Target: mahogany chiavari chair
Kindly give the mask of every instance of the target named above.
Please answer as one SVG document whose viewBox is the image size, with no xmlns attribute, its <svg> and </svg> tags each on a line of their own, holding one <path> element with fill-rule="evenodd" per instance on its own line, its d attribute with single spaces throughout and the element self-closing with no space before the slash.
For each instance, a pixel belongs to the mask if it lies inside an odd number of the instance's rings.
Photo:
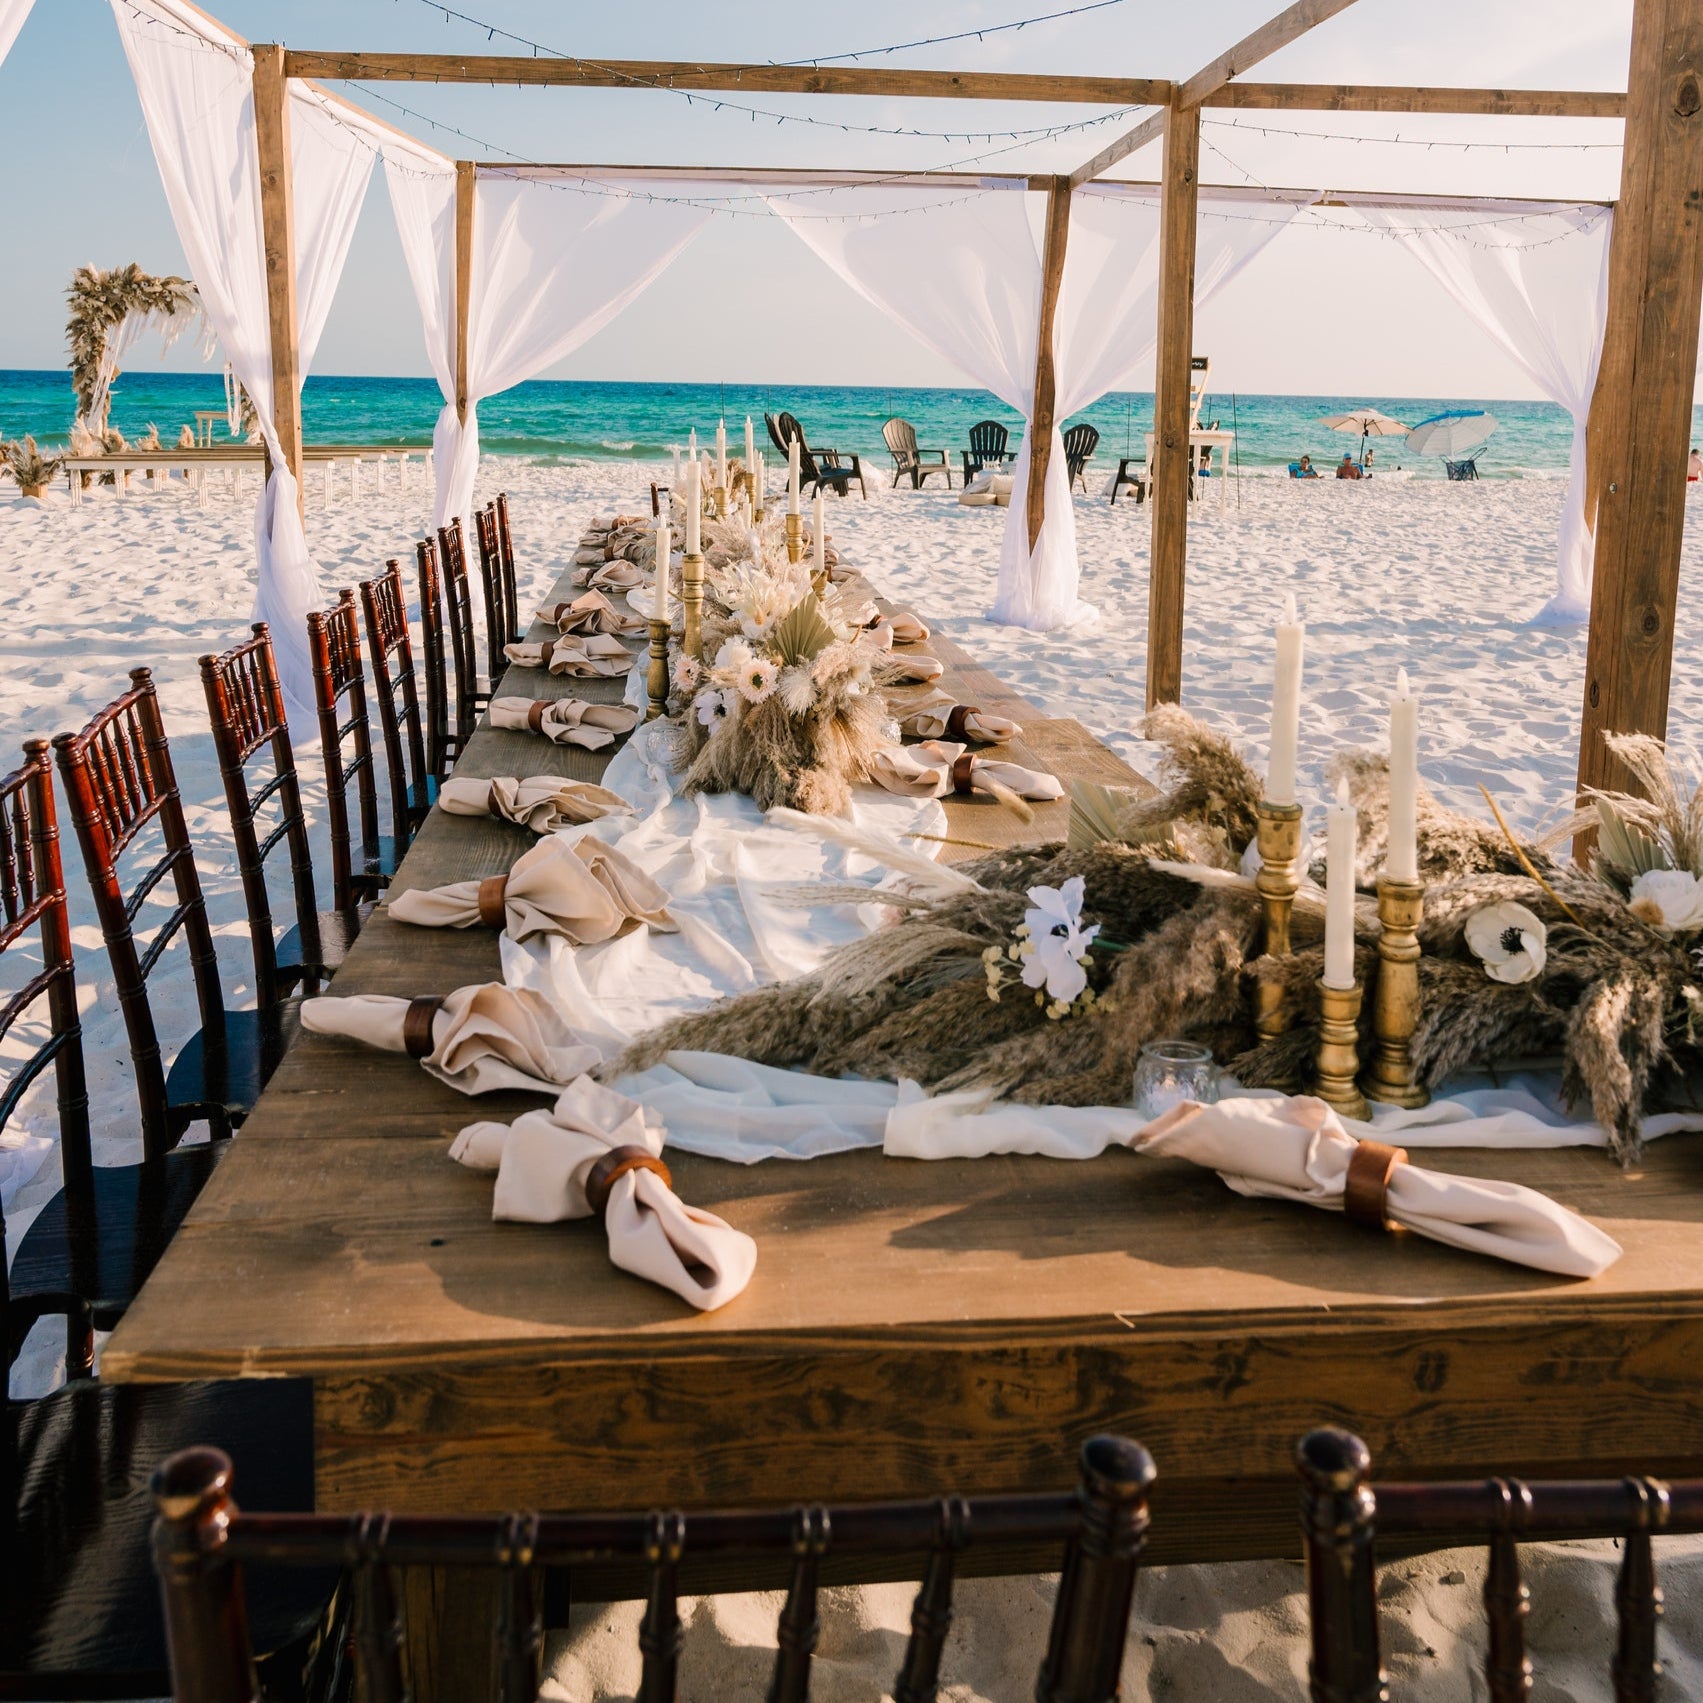
<svg viewBox="0 0 1703 1703">
<path fill-rule="evenodd" d="M 1520 1575 L 1518 1544 L 1544 1539 L 1618 1538 L 1624 1546 L 1616 1591 L 1618 1642 L 1609 1663 L 1616 1703 L 1639 1703 L 1656 1698 L 1661 1672 L 1656 1636 L 1662 1601 L 1653 1558 L 1652 1535 L 1703 1532 L 1703 1480 L 1670 1481 L 1634 1476 L 1611 1480 L 1529 1480 L 1502 1478 L 1464 1482 L 1372 1483 L 1370 1454 L 1362 1439 L 1338 1428 L 1310 1432 L 1297 1446 L 1296 1460 L 1302 1483 L 1301 1519 L 1308 1574 L 1312 1694 L 1315 1698 L 1384 1699 L 1390 1694 L 1380 1655 L 1375 1539 L 1379 1534 L 1414 1547 L 1454 1546 L 1475 1536 L 1488 1545 L 1488 1568 L 1483 1592 L 1489 1630 L 1484 1673 L 1488 1703 L 1527 1703 L 1534 1674 L 1524 1641 L 1531 1596 Z"/>
<path fill-rule="evenodd" d="M 341 963 L 359 927 L 358 912 L 318 911 L 311 850 L 274 652 L 266 623 L 254 623 L 253 638 L 220 655 L 202 655 L 199 666 L 228 807 L 248 915 L 256 975 L 257 1003 L 264 1009 L 276 1008 L 295 987 L 316 993 Z M 283 845 L 288 848 L 295 918 L 281 937 L 276 936 L 265 861 Z M 271 776 L 251 791 L 248 768 L 270 762 Z M 277 823 L 261 838 L 260 816 L 276 801 Z"/>
<path fill-rule="evenodd" d="M 417 576 L 422 642 L 422 670 L 425 682 L 424 728 L 429 773 L 440 783 L 448 776 L 460 746 L 450 726 L 447 640 L 445 632 L 441 576 L 436 539 L 427 537 L 416 544 Z"/>
<path fill-rule="evenodd" d="M 190 1124 L 205 1120 L 214 1138 L 227 1136 L 244 1120 L 282 1054 L 289 1034 L 282 1009 L 232 1011 L 225 1008 L 215 948 L 150 670 L 140 667 L 130 672 L 131 690 L 106 707 L 79 733 L 60 733 L 53 742 L 124 1017 L 136 1078 L 147 1158 L 159 1158 L 175 1146 Z M 202 1024 L 165 1070 L 147 982 L 180 931 L 184 936 Z M 120 877 L 120 860 L 150 826 L 156 826 L 164 849 L 126 894 Z M 134 927 L 147 901 L 169 876 L 174 903 L 147 947 L 138 947 Z"/>
<path fill-rule="evenodd" d="M 307 622 L 317 710 L 327 779 L 327 817 L 331 844 L 334 906 L 338 911 L 353 911 L 361 902 L 373 900 L 387 887 L 402 855 L 394 840 L 381 836 L 365 685 L 353 590 L 345 588 L 330 611 L 309 611 Z M 355 784 L 360 831 L 358 847 L 352 842 L 348 800 L 350 782 Z M 345 741 L 354 754 L 345 762 Z"/>
<path fill-rule="evenodd" d="M 439 556 L 445 600 L 446 617 L 455 677 L 454 731 L 458 752 L 464 749 L 491 697 L 490 685 L 478 677 L 471 597 L 466 568 L 462 527 L 459 518 L 453 518 L 447 526 L 438 528 Z"/>
<path fill-rule="evenodd" d="M 312 1386 L 306 1379 L 245 1379 L 232 1382 L 142 1386 L 79 1381 L 33 1401 L 10 1403 L 0 1417 L 0 1579 L 5 1587 L 0 1622 L 0 1696 L 15 1698 L 153 1698 L 169 1695 L 172 1681 L 151 1547 L 155 1508 L 147 1472 L 166 1453 L 209 1440 L 241 1464 L 246 1499 L 277 1514 L 307 1514 L 314 1506 Z M 335 1571 L 251 1570 L 246 1593 L 259 1672 L 253 1696 L 275 1700 L 337 1697 L 337 1669 L 344 1667 L 345 1594 Z"/>
<path fill-rule="evenodd" d="M 9 1278 L 0 1268 L 0 1372 L 8 1372 L 30 1328 L 39 1318 L 63 1315 L 66 1320 L 66 1376 L 87 1378 L 93 1371 L 94 1330 L 114 1327 L 195 1198 L 223 1147 L 192 1146 L 140 1164 L 94 1165 L 82 1033 L 76 994 L 73 952 L 46 740 L 26 741 L 24 765 L 0 781 L 0 956 L 22 951 L 30 929 L 39 928 L 40 966 L 0 1000 L 0 1039 L 45 1000 L 48 1036 L 8 1068 L 0 1094 L 0 1132 L 17 1112 L 27 1090 L 51 1063 L 55 1070 L 62 1187 L 39 1211 L 17 1246 Z M 4 1241 L 4 1216 L 0 1212 L 0 1246 Z"/>
<path fill-rule="evenodd" d="M 495 502 L 474 513 L 475 532 L 478 548 L 485 619 L 487 670 L 489 681 L 496 683 L 508 665 L 504 648 L 515 636 L 510 620 L 510 601 L 505 584 L 506 575 L 498 529 Z"/>
<path fill-rule="evenodd" d="M 507 624 L 510 637 L 518 640 L 524 636 L 527 625 L 520 620 L 517 575 L 506 492 L 499 492 L 493 502 L 497 524 L 497 532 L 507 609 Z"/>
<path fill-rule="evenodd" d="M 392 810 L 394 842 L 399 851 L 406 847 L 436 800 L 437 784 L 428 769 L 404 590 L 398 561 L 391 559 L 383 576 L 361 583 L 360 589 Z"/>
<path fill-rule="evenodd" d="M 231 1462 L 215 1448 L 195 1448 L 161 1462 L 153 1481 L 158 1518 L 156 1553 L 178 1697 L 202 1703 L 250 1703 L 250 1671 L 240 1567 L 262 1560 L 279 1565 L 336 1564 L 352 1569 L 356 1683 L 373 1703 L 397 1703 L 408 1694 L 402 1665 L 403 1609 L 391 1569 L 409 1565 L 476 1567 L 499 1572 L 490 1695 L 509 1703 L 529 1703 L 538 1696 L 543 1640 L 538 1571 L 626 1561 L 644 1571 L 646 1609 L 638 1636 L 643 1671 L 637 1695 L 647 1703 L 671 1703 L 676 1695 L 683 1629 L 677 1603 L 683 1576 L 702 1562 L 767 1565 L 790 1580 L 779 1618 L 770 1703 L 805 1703 L 818 1630 L 818 1582 L 823 1562 L 928 1555 L 894 1696 L 896 1703 L 928 1703 L 936 1695 L 959 1557 L 973 1550 L 979 1571 L 1030 1571 L 1035 1545 L 1059 1545 L 1064 1566 L 1035 1693 L 1040 1703 L 1115 1699 L 1137 1573 L 1148 1524 L 1147 1493 L 1155 1472 L 1145 1449 L 1116 1437 L 1097 1437 L 1082 1446 L 1079 1488 L 1072 1492 L 717 1513 L 516 1514 L 477 1517 L 346 1514 L 282 1519 L 237 1508 Z"/>
</svg>

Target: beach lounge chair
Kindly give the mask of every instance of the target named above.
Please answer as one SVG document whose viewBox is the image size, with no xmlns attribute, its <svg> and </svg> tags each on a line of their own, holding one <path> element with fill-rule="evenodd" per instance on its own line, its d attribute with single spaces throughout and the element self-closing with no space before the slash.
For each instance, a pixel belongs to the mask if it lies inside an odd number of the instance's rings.
<svg viewBox="0 0 1703 1703">
<path fill-rule="evenodd" d="M 1148 488 L 1148 479 L 1142 468 L 1142 457 L 1120 457 L 1117 469 L 1112 479 L 1110 491 L 1110 502 L 1115 505 L 1119 489 L 1126 487 L 1134 489 L 1136 504 L 1141 505 L 1145 500 Z"/>
<path fill-rule="evenodd" d="M 969 448 L 962 452 L 963 476 L 966 482 L 988 466 L 998 471 L 1015 458 L 1008 448 L 1010 433 L 1004 424 L 995 420 L 983 420 L 972 426 L 969 432 Z"/>
<path fill-rule="evenodd" d="M 1447 479 L 1454 482 L 1476 481 L 1479 477 L 1476 464 L 1476 456 L 1456 461 L 1445 459 L 1444 463 Z"/>
<path fill-rule="evenodd" d="M 821 487 L 833 488 L 840 497 L 849 496 L 849 483 L 855 477 L 866 500 L 867 493 L 859 455 L 851 452 L 843 457 L 837 450 L 825 449 L 812 452 L 799 421 L 788 412 L 775 415 L 765 414 L 765 423 L 771 438 L 784 459 L 788 455 L 790 442 L 796 437 L 799 445 L 801 489 L 806 495 Z"/>
<path fill-rule="evenodd" d="M 1085 468 L 1094 453 L 1100 439 L 1100 431 L 1090 423 L 1082 422 L 1070 428 L 1063 434 L 1068 478 L 1071 485 L 1081 480 L 1086 495 Z"/>
<path fill-rule="evenodd" d="M 927 477 L 938 471 L 946 477 L 948 488 L 951 489 L 951 474 L 945 451 L 941 449 L 919 449 L 914 427 L 901 417 L 893 417 L 884 424 L 883 435 L 895 465 L 893 483 L 896 487 L 902 475 L 909 474 L 914 489 L 920 489 Z"/>
</svg>

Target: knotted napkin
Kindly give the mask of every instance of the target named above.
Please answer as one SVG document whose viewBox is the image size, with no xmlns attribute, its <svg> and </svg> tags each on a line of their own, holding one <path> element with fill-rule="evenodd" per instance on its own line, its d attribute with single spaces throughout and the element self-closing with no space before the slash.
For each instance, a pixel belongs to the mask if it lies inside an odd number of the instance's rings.
<svg viewBox="0 0 1703 1703">
<path fill-rule="evenodd" d="M 973 756 L 960 743 L 932 740 L 914 745 L 888 747 L 876 752 L 868 762 L 872 779 L 891 792 L 914 797 L 942 797 L 952 794 L 967 795 L 980 791 L 997 796 L 1002 792 L 1033 800 L 1054 801 L 1064 797 L 1064 789 L 1054 776 L 1010 762 Z"/>
<path fill-rule="evenodd" d="M 636 563 L 620 559 L 604 563 L 600 565 L 582 566 L 572 574 L 574 585 L 605 592 L 630 590 L 645 584 L 654 578 Z"/>
<path fill-rule="evenodd" d="M 552 675 L 613 677 L 627 674 L 633 656 L 617 638 L 608 633 L 590 633 L 544 641 L 539 644 L 517 641 L 505 645 L 505 654 L 509 661 L 521 667 L 546 668 Z"/>
<path fill-rule="evenodd" d="M 1441 1243 L 1574 1278 L 1595 1276 L 1619 1259 L 1621 1246 L 1591 1223 L 1541 1193 L 1513 1183 L 1453 1176 L 1412 1165 L 1403 1149 L 1350 1137 L 1334 1110 L 1317 1097 L 1301 1096 L 1287 1099 L 1235 1098 L 1208 1105 L 1186 1102 L 1165 1113 L 1137 1134 L 1133 1150 L 1153 1156 L 1181 1158 L 1218 1171 L 1226 1185 L 1243 1195 L 1288 1200 L 1349 1214 L 1378 1228 L 1402 1227 Z"/>
<path fill-rule="evenodd" d="M 494 699 L 488 708 L 492 727 L 538 733 L 554 742 L 596 750 L 605 748 L 637 725 L 639 710 L 630 705 L 596 704 L 574 699 L 540 700 L 507 697 Z"/>
<path fill-rule="evenodd" d="M 537 1224 L 603 1215 L 610 1259 L 616 1266 L 670 1290 L 704 1311 L 723 1306 L 747 1287 L 757 1262 L 755 1241 L 716 1216 L 685 1205 L 673 1191 L 668 1170 L 660 1158 L 664 1131 L 646 1125 L 642 1106 L 584 1076 L 564 1089 L 552 1108 L 526 1114 L 510 1125 L 482 1121 L 460 1131 L 449 1156 L 472 1169 L 496 1170 L 493 1218 Z"/>
<path fill-rule="evenodd" d="M 600 590 L 588 590 L 572 601 L 560 602 L 539 611 L 539 619 L 557 628 L 561 635 L 603 633 L 607 634 L 634 633 L 646 630 L 646 621 L 630 610 L 618 607 Z"/>
<path fill-rule="evenodd" d="M 890 615 L 882 616 L 874 625 L 877 632 L 884 628 L 892 633 L 892 643 L 899 645 L 919 644 L 927 641 L 931 634 L 929 627 L 910 610 L 895 610 Z"/>
<path fill-rule="evenodd" d="M 573 841 L 551 834 L 518 858 L 507 875 L 403 892 L 388 904 L 392 918 L 418 926 L 467 928 L 477 925 L 503 929 L 517 942 L 538 935 L 559 935 L 575 946 L 606 942 L 638 922 L 666 932 L 676 932 L 678 926 L 667 910 L 667 893 L 643 870 L 616 849 L 586 836 Z"/>
<path fill-rule="evenodd" d="M 449 995 L 412 1000 L 384 995 L 322 996 L 302 1002 L 302 1026 L 316 1033 L 344 1037 L 385 1051 L 404 1053 L 419 1060 L 428 1072 L 461 1093 L 472 1095 L 516 1088 L 553 1095 L 601 1060 L 598 1048 L 587 1044 L 562 1019 L 553 1003 L 540 993 L 495 982 L 462 987 Z"/>
<path fill-rule="evenodd" d="M 933 689 L 919 696 L 889 699 L 889 709 L 897 718 L 902 733 L 920 739 L 992 744 L 1005 744 L 1022 733 L 1021 724 L 971 705 L 958 704 L 949 692 Z"/>
<path fill-rule="evenodd" d="M 441 784 L 437 804 L 449 814 L 497 816 L 542 835 L 614 814 L 629 813 L 632 807 L 616 793 L 591 783 L 544 775 L 485 779 L 452 776 Z"/>
<path fill-rule="evenodd" d="M 944 672 L 943 664 L 933 656 L 922 654 L 901 654 L 890 651 L 881 659 L 878 670 L 878 677 L 883 684 L 932 683 L 940 678 Z M 874 636 L 879 646 L 881 635 L 878 631 Z"/>
</svg>

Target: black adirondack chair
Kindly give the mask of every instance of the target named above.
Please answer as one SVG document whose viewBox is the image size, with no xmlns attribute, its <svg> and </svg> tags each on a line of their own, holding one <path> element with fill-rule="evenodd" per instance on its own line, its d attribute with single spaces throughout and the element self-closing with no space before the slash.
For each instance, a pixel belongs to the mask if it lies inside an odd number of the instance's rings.
<svg viewBox="0 0 1703 1703">
<path fill-rule="evenodd" d="M 849 482 L 855 478 L 865 499 L 867 494 L 860 457 L 855 453 L 844 454 L 832 449 L 811 450 L 799 421 L 789 413 L 783 412 L 777 415 L 765 414 L 765 422 L 772 441 L 783 458 L 788 456 L 790 442 L 796 438 L 799 445 L 801 489 L 808 493 L 820 487 L 829 487 L 842 497 L 849 495 Z"/>
<path fill-rule="evenodd" d="M 1063 434 L 1068 476 L 1071 484 L 1081 481 L 1086 494 L 1085 468 L 1094 453 L 1100 439 L 1100 432 L 1091 424 L 1082 421 Z"/>
<path fill-rule="evenodd" d="M 1009 448 L 1010 430 L 1001 422 L 994 420 L 983 420 L 972 426 L 969 432 L 969 448 L 962 452 L 963 476 L 966 483 L 985 467 L 1000 471 L 1015 458 Z"/>
</svg>

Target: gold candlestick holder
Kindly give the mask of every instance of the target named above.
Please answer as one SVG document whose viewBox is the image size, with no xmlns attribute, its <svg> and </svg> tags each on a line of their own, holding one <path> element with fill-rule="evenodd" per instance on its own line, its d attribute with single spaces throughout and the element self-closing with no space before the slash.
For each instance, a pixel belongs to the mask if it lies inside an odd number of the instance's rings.
<svg viewBox="0 0 1703 1703">
<path fill-rule="evenodd" d="M 1276 804 L 1266 801 L 1256 806 L 1257 844 L 1262 864 L 1254 882 L 1262 900 L 1264 915 L 1264 951 L 1274 957 L 1287 957 L 1291 952 L 1290 930 L 1293 904 L 1299 885 L 1298 862 L 1303 812 L 1300 804 Z M 1273 979 L 1260 983 L 1255 1018 L 1257 1032 L 1263 1042 L 1274 1041 L 1288 1029 L 1291 1016 L 1281 981 Z"/>
<path fill-rule="evenodd" d="M 1374 996 L 1373 1029 L 1377 1047 L 1362 1087 L 1369 1099 L 1406 1108 L 1419 1108 L 1429 1103 L 1430 1093 L 1418 1082 L 1410 1051 L 1421 1008 L 1418 965 L 1422 952 L 1416 935 L 1423 913 L 1424 885 L 1382 877 L 1378 882 L 1378 909 L 1382 927 L 1378 944 L 1379 970 Z"/>
<path fill-rule="evenodd" d="M 702 659 L 702 615 L 704 596 L 705 559 L 699 551 L 684 555 L 682 563 L 683 653 L 694 660 Z"/>
<path fill-rule="evenodd" d="M 649 660 L 647 674 L 647 689 L 648 705 L 645 720 L 655 719 L 666 714 L 669 684 L 668 646 L 671 624 L 667 616 L 654 616 L 648 617 L 649 637 Z"/>
<path fill-rule="evenodd" d="M 789 563 L 796 564 L 802 559 L 803 550 L 802 539 L 802 520 L 801 515 L 789 511 L 785 517 L 785 544 Z"/>
<path fill-rule="evenodd" d="M 717 485 L 710 491 L 710 497 L 713 513 L 719 518 L 726 518 L 729 512 L 729 493 L 726 487 L 722 485 Z"/>
<path fill-rule="evenodd" d="M 1370 1106 L 1356 1083 L 1359 1068 L 1357 1023 L 1364 995 L 1358 983 L 1347 988 L 1334 987 L 1320 979 L 1321 1017 L 1317 1057 L 1315 1094 L 1344 1117 L 1364 1121 L 1370 1118 Z"/>
</svg>

